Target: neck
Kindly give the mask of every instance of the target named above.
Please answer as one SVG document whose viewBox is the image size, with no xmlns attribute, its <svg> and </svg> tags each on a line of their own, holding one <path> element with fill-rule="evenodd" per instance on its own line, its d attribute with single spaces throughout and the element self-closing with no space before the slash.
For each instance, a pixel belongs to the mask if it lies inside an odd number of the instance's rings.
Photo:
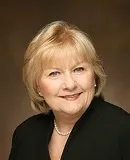
<svg viewBox="0 0 130 160">
<path fill-rule="evenodd" d="M 58 129 L 59 131 L 65 133 L 70 132 L 73 128 L 76 122 L 77 122 L 84 112 L 80 113 L 78 113 L 75 115 L 70 115 L 59 112 L 53 112 L 55 117 L 55 121 Z"/>
<path fill-rule="evenodd" d="M 55 118 L 54 121 L 54 127 L 56 132 L 61 136 L 67 136 L 71 133 L 72 129 L 69 131 L 65 133 L 59 131 L 59 130 L 56 123 Z"/>
</svg>

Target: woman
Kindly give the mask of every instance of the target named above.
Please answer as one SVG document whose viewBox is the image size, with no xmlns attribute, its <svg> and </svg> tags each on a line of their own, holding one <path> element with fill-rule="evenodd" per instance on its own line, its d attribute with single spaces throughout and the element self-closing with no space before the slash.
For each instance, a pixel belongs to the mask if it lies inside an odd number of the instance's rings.
<svg viewBox="0 0 130 160">
<path fill-rule="evenodd" d="M 24 81 L 28 91 L 31 101 L 32 107 L 36 110 L 40 111 L 41 113 L 31 117 L 18 126 L 15 131 L 13 136 L 11 154 L 10 152 L 9 160 L 68 160 L 93 160 L 97 159 L 104 160 L 130 160 L 130 115 L 120 108 L 103 100 L 102 95 L 102 91 L 104 87 L 106 77 L 101 63 L 97 55 L 93 45 L 88 36 L 76 27 L 65 22 L 61 21 L 57 21 L 48 25 L 36 35 L 30 44 L 25 54 L 25 60 L 23 72 Z"/>
</svg>

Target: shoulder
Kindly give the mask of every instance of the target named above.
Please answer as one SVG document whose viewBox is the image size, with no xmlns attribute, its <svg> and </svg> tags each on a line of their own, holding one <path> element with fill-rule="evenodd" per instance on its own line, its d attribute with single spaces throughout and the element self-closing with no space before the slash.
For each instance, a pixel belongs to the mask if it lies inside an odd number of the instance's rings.
<svg viewBox="0 0 130 160">
<path fill-rule="evenodd" d="M 102 111 L 103 113 L 107 113 L 108 116 L 111 112 L 111 116 L 116 116 L 123 117 L 129 120 L 130 118 L 130 113 L 129 113 L 119 106 L 118 106 L 107 101 L 102 99 L 98 99 L 98 101 L 97 105 L 100 105 L 98 106 Z"/>
<path fill-rule="evenodd" d="M 103 117 L 104 122 L 114 126 L 118 126 L 120 128 L 127 130 L 129 130 L 130 133 L 130 113 L 129 113 L 122 108 L 113 104 L 103 100 L 99 100 L 99 106 L 96 107 L 99 107 L 102 114 L 102 119 Z"/>
<path fill-rule="evenodd" d="M 30 117 L 25 120 L 20 124 L 17 126 L 15 130 L 13 135 L 15 136 L 16 135 L 20 135 L 18 136 L 23 135 L 21 136 L 26 135 L 32 133 L 33 133 L 37 130 L 38 132 L 43 131 L 43 129 L 47 128 L 49 126 L 48 124 L 50 123 L 51 117 L 49 113 L 48 115 L 42 114 L 36 114 L 38 115 L 34 115 Z"/>
<path fill-rule="evenodd" d="M 20 154 L 21 157 L 24 151 L 28 153 L 30 153 L 30 147 L 36 150 L 37 143 L 38 145 L 39 143 L 42 147 L 42 142 L 45 142 L 47 138 L 48 132 L 50 130 L 50 126 L 51 116 L 50 114 L 46 115 L 42 114 L 39 114 L 32 116 L 27 119 L 17 126 L 13 134 L 12 141 L 12 145 L 10 154 L 10 158 L 14 157 L 19 154 Z"/>
<path fill-rule="evenodd" d="M 112 133 L 111 136 L 115 134 L 116 135 L 115 139 L 118 138 L 118 142 L 120 149 L 120 153 L 124 160 L 125 159 L 130 159 L 129 149 L 130 143 L 130 113 L 129 113 L 122 108 L 120 107 L 105 101 L 101 101 L 103 110 L 102 108 L 104 114 L 103 117 L 103 122 L 107 129 L 106 129 L 108 133 Z"/>
<path fill-rule="evenodd" d="M 50 117 L 50 115 L 46 115 L 41 113 L 41 114 L 34 115 L 30 117 L 25 120 L 20 124 L 19 124 L 17 128 L 26 126 L 37 125 L 41 123 L 47 123 Z"/>
</svg>

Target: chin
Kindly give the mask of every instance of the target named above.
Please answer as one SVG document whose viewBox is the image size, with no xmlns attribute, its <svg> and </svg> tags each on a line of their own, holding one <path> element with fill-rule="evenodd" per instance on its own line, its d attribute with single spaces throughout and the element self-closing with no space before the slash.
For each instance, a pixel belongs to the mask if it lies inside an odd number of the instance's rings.
<svg viewBox="0 0 130 160">
<path fill-rule="evenodd" d="M 72 106 L 69 107 L 68 105 L 68 108 L 64 110 L 60 110 L 66 114 L 70 115 L 74 115 L 82 113 L 87 109 L 84 107 L 73 107 L 75 106 L 71 107 Z"/>
</svg>

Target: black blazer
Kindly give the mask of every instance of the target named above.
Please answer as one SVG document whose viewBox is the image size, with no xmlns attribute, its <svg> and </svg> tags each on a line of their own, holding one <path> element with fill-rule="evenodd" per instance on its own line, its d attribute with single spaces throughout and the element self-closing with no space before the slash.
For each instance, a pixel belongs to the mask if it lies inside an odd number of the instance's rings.
<svg viewBox="0 0 130 160">
<path fill-rule="evenodd" d="M 130 160 L 130 114 L 118 107 L 106 102 L 99 98 L 94 98 L 88 109 L 86 111 L 77 122 L 74 127 L 68 139 L 66 144 L 62 155 L 61 160 L 120 160 Z M 48 115 L 40 114 L 33 116 L 25 121 L 17 127 L 13 135 L 12 144 L 12 148 L 10 153 L 9 160 L 50 160 L 48 149 L 48 145 L 53 129 L 53 121 L 54 117 L 52 113 Z"/>
</svg>

